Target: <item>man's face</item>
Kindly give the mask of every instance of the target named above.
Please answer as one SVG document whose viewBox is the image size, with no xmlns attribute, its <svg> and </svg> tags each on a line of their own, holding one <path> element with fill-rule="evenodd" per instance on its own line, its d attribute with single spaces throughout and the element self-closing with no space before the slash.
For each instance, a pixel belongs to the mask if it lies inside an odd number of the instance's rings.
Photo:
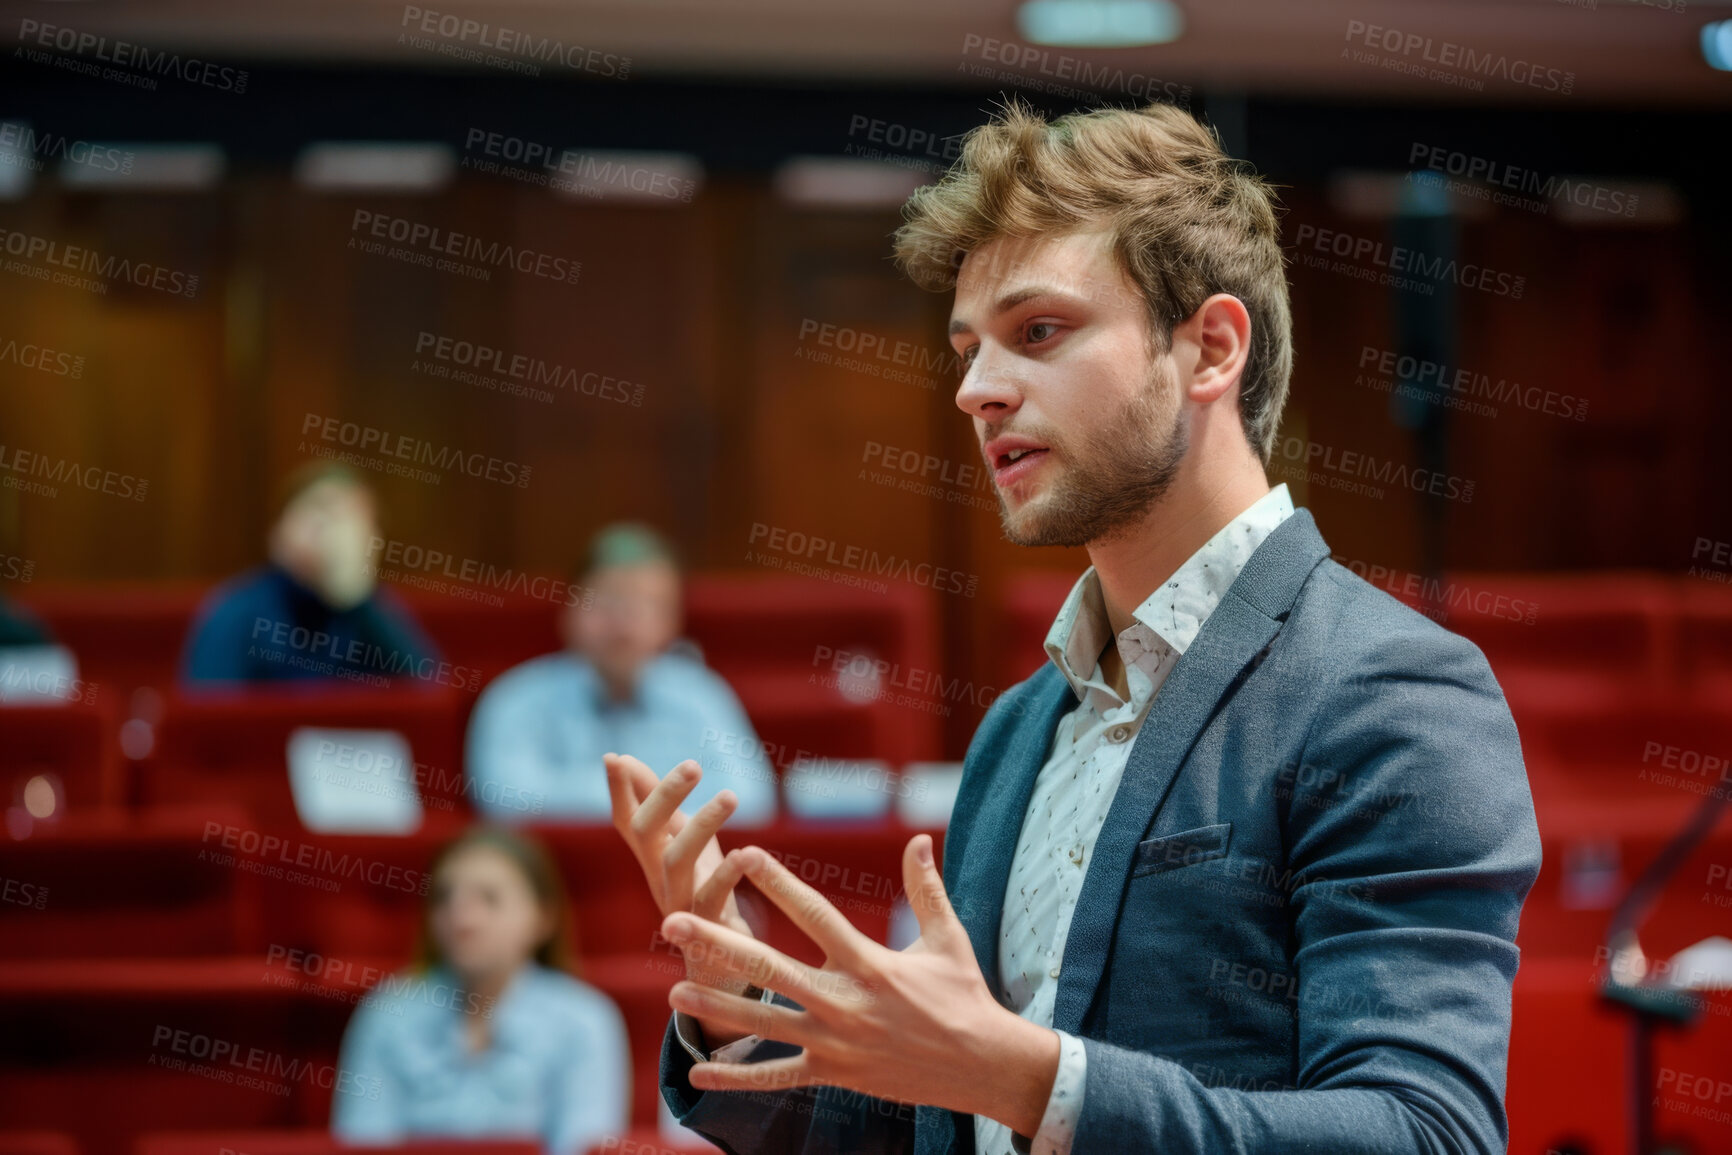
<svg viewBox="0 0 1732 1155">
<path fill-rule="evenodd" d="M 379 533 L 374 502 L 369 491 L 339 478 L 326 478 L 307 487 L 286 505 L 271 531 L 270 552 L 275 561 L 307 586 L 332 595 L 360 582 L 349 575 L 368 573 L 367 555 L 370 543 Z"/>
<path fill-rule="evenodd" d="M 1171 484 L 1188 444 L 1176 374 L 1166 359 L 1152 353 L 1147 305 L 1137 287 L 1119 269 L 1105 232 L 1085 232 L 1036 238 L 999 238 L 970 252 L 959 270 L 950 338 L 966 369 L 955 403 L 972 416 L 988 471 L 995 481 L 1005 535 L 1016 544 L 1080 546 L 1125 532 L 1141 519 Z"/>
<path fill-rule="evenodd" d="M 632 686 L 641 667 L 665 649 L 678 636 L 681 624 L 680 581 L 676 568 L 660 561 L 614 566 L 590 574 L 585 580 L 592 592 L 586 609 L 581 601 L 567 612 L 566 644 L 588 659 L 609 681 Z"/>
</svg>

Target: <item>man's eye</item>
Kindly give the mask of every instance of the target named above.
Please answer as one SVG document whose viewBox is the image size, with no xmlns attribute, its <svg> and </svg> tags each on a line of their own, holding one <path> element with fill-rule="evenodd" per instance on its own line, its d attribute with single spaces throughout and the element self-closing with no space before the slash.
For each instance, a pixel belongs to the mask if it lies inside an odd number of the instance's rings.
<svg viewBox="0 0 1732 1155">
<path fill-rule="evenodd" d="M 1039 331 L 1048 331 L 1053 330 L 1057 327 L 1050 323 L 1037 322 L 1029 326 L 1025 334 L 1027 340 L 1035 342 L 1045 339 L 1043 335 L 1038 335 Z"/>
</svg>

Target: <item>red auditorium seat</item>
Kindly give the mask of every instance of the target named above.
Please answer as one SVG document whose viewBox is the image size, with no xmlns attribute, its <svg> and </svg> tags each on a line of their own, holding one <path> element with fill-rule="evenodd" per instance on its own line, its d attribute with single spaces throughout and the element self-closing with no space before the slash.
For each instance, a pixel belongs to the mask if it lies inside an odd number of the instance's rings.
<svg viewBox="0 0 1732 1155">
<path fill-rule="evenodd" d="M 195 1133 L 189 1132 L 151 1134 L 140 1137 L 134 1155 L 541 1155 L 540 1145 L 530 1142 L 477 1140 L 463 1141 L 414 1140 L 387 1147 L 341 1145 L 323 1130 Z M 654 1128 L 641 1128 L 593 1145 L 586 1155 L 696 1155 L 717 1150 L 714 1146 L 670 1145 Z M 59 1149 L 44 1149 L 40 1155 L 59 1155 Z M 36 1155 L 34 1149 L 20 1151 L 17 1155 Z M 0 1155 L 11 1154 L 0 1146 Z"/>
<path fill-rule="evenodd" d="M 80 1155 L 79 1147 L 72 1135 L 53 1131 L 0 1131 L 0 1155 Z"/>
<path fill-rule="evenodd" d="M 720 1149 L 704 1140 L 695 1144 L 690 1141 L 673 1141 L 663 1136 L 654 1127 L 636 1128 L 622 1136 L 610 1138 L 591 1147 L 587 1155 L 710 1155 Z"/>
<path fill-rule="evenodd" d="M 1513 708 L 1533 704 L 1589 710 L 1618 703 L 1663 701 L 1677 686 L 1676 650 L 1673 641 L 1676 601 L 1675 582 L 1653 574 L 1596 572 L 1589 574 L 1505 574 L 1457 573 L 1448 575 L 1442 585 L 1447 612 L 1441 624 L 1475 642 L 1485 654 Z"/>
<path fill-rule="evenodd" d="M 839 654 L 884 660 L 901 671 L 903 682 L 938 674 L 931 596 L 923 590 L 894 583 L 882 594 L 807 579 L 715 574 L 692 577 L 686 588 L 687 633 L 703 648 L 707 662 L 732 683 L 764 740 L 790 749 L 813 748 L 822 756 L 883 758 L 894 765 L 940 756 L 942 738 L 940 716 L 875 700 L 858 706 L 822 682 Z M 838 724 L 856 731 L 848 746 L 821 741 L 822 726 Z M 802 714 L 824 724 L 803 728 L 793 720 Z"/>
<path fill-rule="evenodd" d="M 25 782 L 39 775 L 49 775 L 58 781 L 60 798 L 66 810 L 75 811 L 125 806 L 125 787 L 118 743 L 118 719 L 112 698 L 99 695 L 92 702 L 0 706 L 0 805 L 16 805 Z"/>
<path fill-rule="evenodd" d="M 1542 842 L 1542 870 L 1523 908 L 1518 944 L 1527 955 L 1589 957 L 1605 940 L 1608 921 L 1616 901 L 1686 823 L 1699 801 L 1692 797 L 1659 797 L 1611 802 L 1542 798 L 1535 802 Z M 1715 901 L 1722 894 L 1732 903 L 1732 888 L 1725 887 L 1725 864 L 1732 863 L 1732 822 L 1723 822 L 1682 864 L 1653 908 L 1642 937 L 1651 953 L 1670 954 L 1714 934 L 1726 934 L 1729 907 Z M 1600 862 L 1609 850 L 1613 855 L 1611 884 L 1597 904 L 1586 897 L 1594 893 L 1593 879 L 1580 876 L 1584 857 Z"/>
<path fill-rule="evenodd" d="M 167 702 L 152 755 L 141 764 L 136 801 L 144 805 L 220 800 L 244 804 L 261 823 L 272 826 L 298 826 L 286 768 L 286 746 L 290 733 L 300 726 L 397 730 L 407 739 L 414 758 L 424 810 L 429 816 L 466 814 L 469 809 L 463 789 L 458 691 L 442 688 L 359 689 L 337 686 L 301 686 L 241 691 L 174 693 Z"/>
<path fill-rule="evenodd" d="M 396 586 L 395 590 L 450 662 L 481 671 L 483 685 L 513 665 L 560 648 L 559 619 L 565 608 L 552 601 L 507 597 L 503 606 L 492 606 L 469 599 Z"/>
<path fill-rule="evenodd" d="M 541 1155 L 541 1145 L 532 1141 L 491 1140 L 443 1141 L 413 1140 L 391 1146 L 342 1145 L 324 1129 L 268 1131 L 152 1133 L 139 1137 L 134 1155 Z"/>
<path fill-rule="evenodd" d="M 223 1126 L 302 1126 L 327 1120 L 333 1087 L 330 1076 L 353 1006 L 381 975 L 402 969 L 401 959 L 290 956 L 279 950 L 267 956 L 191 959 L 66 960 L 0 963 L 0 1027 L 15 1045 L 0 1063 L 0 1111 L 15 1122 L 47 1125 L 77 1116 L 65 1113 L 78 1095 L 103 1093 L 136 1105 L 134 1112 L 92 1123 L 85 1141 L 95 1149 L 119 1149 L 115 1141 L 125 1128 L 174 1126 L 192 1119 Z M 668 1014 L 667 992 L 684 972 L 676 955 L 643 953 L 583 960 L 578 975 L 614 1000 L 624 1016 L 633 1053 L 633 1120 L 638 1125 L 653 1126 L 657 1116 L 657 1063 Z M 264 1059 L 249 1066 L 215 1056 L 220 1043 L 227 1055 L 263 1054 Z M 263 1071 L 265 1086 L 246 1086 L 231 1077 L 249 1071 Z"/>
<path fill-rule="evenodd" d="M 77 655 L 81 677 L 98 685 L 100 698 L 110 701 L 121 713 L 129 713 L 132 694 L 142 686 L 163 693 L 172 685 L 190 623 L 202 599 L 211 587 L 208 583 L 113 583 L 33 588 L 19 599 L 45 621 L 58 641 Z"/>
<path fill-rule="evenodd" d="M 1590 797 L 1617 799 L 1672 794 L 1700 797 L 1707 788 L 1732 788 L 1732 701 L 1714 709 L 1687 698 L 1655 703 L 1625 701 L 1586 711 L 1567 703 L 1520 703 L 1515 711 L 1529 773 L 1536 791 L 1557 791 L 1575 799 Z"/>
<path fill-rule="evenodd" d="M 1715 584 L 1691 578 L 1682 578 L 1679 587 L 1680 617 L 1678 627 L 1679 658 L 1683 679 L 1693 699 L 1705 707 L 1732 714 L 1732 584 Z"/>
<path fill-rule="evenodd" d="M 0 1115 L 15 1126 L 54 1127 L 73 1131 L 86 1151 L 123 1151 L 137 1131 L 181 1126 L 194 1119 L 209 1127 L 240 1128 L 302 1126 L 325 1119 L 334 1078 L 336 1046 L 351 1008 L 349 1003 L 264 982 L 256 959 L 236 966 L 231 960 L 98 961 L 79 964 L 57 961 L 0 964 L 0 1034 L 8 1043 L 0 1053 Z M 264 1057 L 254 1068 L 227 1059 L 256 1053 Z"/>
<path fill-rule="evenodd" d="M 1006 579 L 1002 600 L 998 667 L 1004 671 L 1002 690 L 1031 675 L 1048 659 L 1044 649 L 1045 638 L 1067 595 L 1083 572 L 1080 568 L 1074 571 L 1023 572 Z"/>
<path fill-rule="evenodd" d="M 237 808 L 207 806 L 188 809 L 162 809 L 129 816 L 109 811 L 93 815 L 70 814 L 62 823 L 40 826 L 25 840 L 0 840 L 0 877 L 16 883 L 14 901 L 0 902 L 0 958 L 32 958 L 223 954 L 245 948 L 257 936 L 258 877 L 214 862 L 211 826 L 247 828 L 251 821 Z"/>
</svg>

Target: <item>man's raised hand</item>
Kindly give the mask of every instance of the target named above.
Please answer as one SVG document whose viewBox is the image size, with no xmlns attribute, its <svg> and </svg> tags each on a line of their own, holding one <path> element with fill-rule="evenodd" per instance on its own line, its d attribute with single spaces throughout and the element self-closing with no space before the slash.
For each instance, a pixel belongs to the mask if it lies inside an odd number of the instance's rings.
<svg viewBox="0 0 1732 1155">
<path fill-rule="evenodd" d="M 690 817 L 678 808 L 702 777 L 697 761 L 687 759 L 660 779 L 644 762 L 632 756 L 609 753 L 603 756 L 612 803 L 612 823 L 633 852 L 663 916 L 684 911 L 751 940 L 752 931 L 739 912 L 733 891 L 741 876 L 737 864 L 725 863 L 716 834 L 737 806 L 737 797 L 724 789 Z M 748 982 L 713 966 L 706 950 L 681 947 L 690 981 L 734 994 L 745 992 Z M 720 1046 L 747 1032 L 732 1032 L 697 1015 L 711 1046 Z"/>
<path fill-rule="evenodd" d="M 1058 1035 L 1014 1014 L 994 1000 L 934 863 L 930 836 L 916 835 L 903 851 L 905 889 L 921 929 L 920 939 L 899 953 L 877 943 L 856 929 L 840 911 L 761 848 L 732 850 L 725 858 L 764 892 L 826 955 L 818 969 L 701 917 L 675 912 L 664 917 L 663 932 L 690 953 L 699 947 L 717 969 L 785 995 L 804 1009 L 770 1006 L 703 984 L 682 981 L 669 993 L 672 1006 L 741 1035 L 752 1033 L 800 1046 L 800 1055 L 754 1063 L 699 1063 L 688 1074 L 693 1087 L 705 1090 L 783 1091 L 806 1085 L 830 1085 L 905 1103 L 927 1104 L 995 1118 L 1027 1136 L 1036 1130 L 1058 1066 Z"/>
</svg>

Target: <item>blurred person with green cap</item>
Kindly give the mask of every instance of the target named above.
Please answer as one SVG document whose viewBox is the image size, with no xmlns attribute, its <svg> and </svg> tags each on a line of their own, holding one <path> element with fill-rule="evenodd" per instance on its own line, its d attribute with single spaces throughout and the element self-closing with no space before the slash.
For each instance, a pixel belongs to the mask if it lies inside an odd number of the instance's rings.
<svg viewBox="0 0 1732 1155">
<path fill-rule="evenodd" d="M 733 796 L 736 822 L 747 825 L 770 821 L 776 812 L 777 778 L 733 689 L 680 639 L 683 622 L 680 568 L 674 550 L 661 534 L 638 522 L 607 525 L 592 538 L 560 626 L 566 649 L 515 666 L 486 686 L 472 716 L 467 741 L 467 782 L 478 812 L 499 821 L 610 822 L 612 805 L 602 758 L 607 753 L 630 754 L 665 773 L 696 753 L 704 771 L 702 785 L 690 801 L 699 806 L 725 791 Z"/>
</svg>

